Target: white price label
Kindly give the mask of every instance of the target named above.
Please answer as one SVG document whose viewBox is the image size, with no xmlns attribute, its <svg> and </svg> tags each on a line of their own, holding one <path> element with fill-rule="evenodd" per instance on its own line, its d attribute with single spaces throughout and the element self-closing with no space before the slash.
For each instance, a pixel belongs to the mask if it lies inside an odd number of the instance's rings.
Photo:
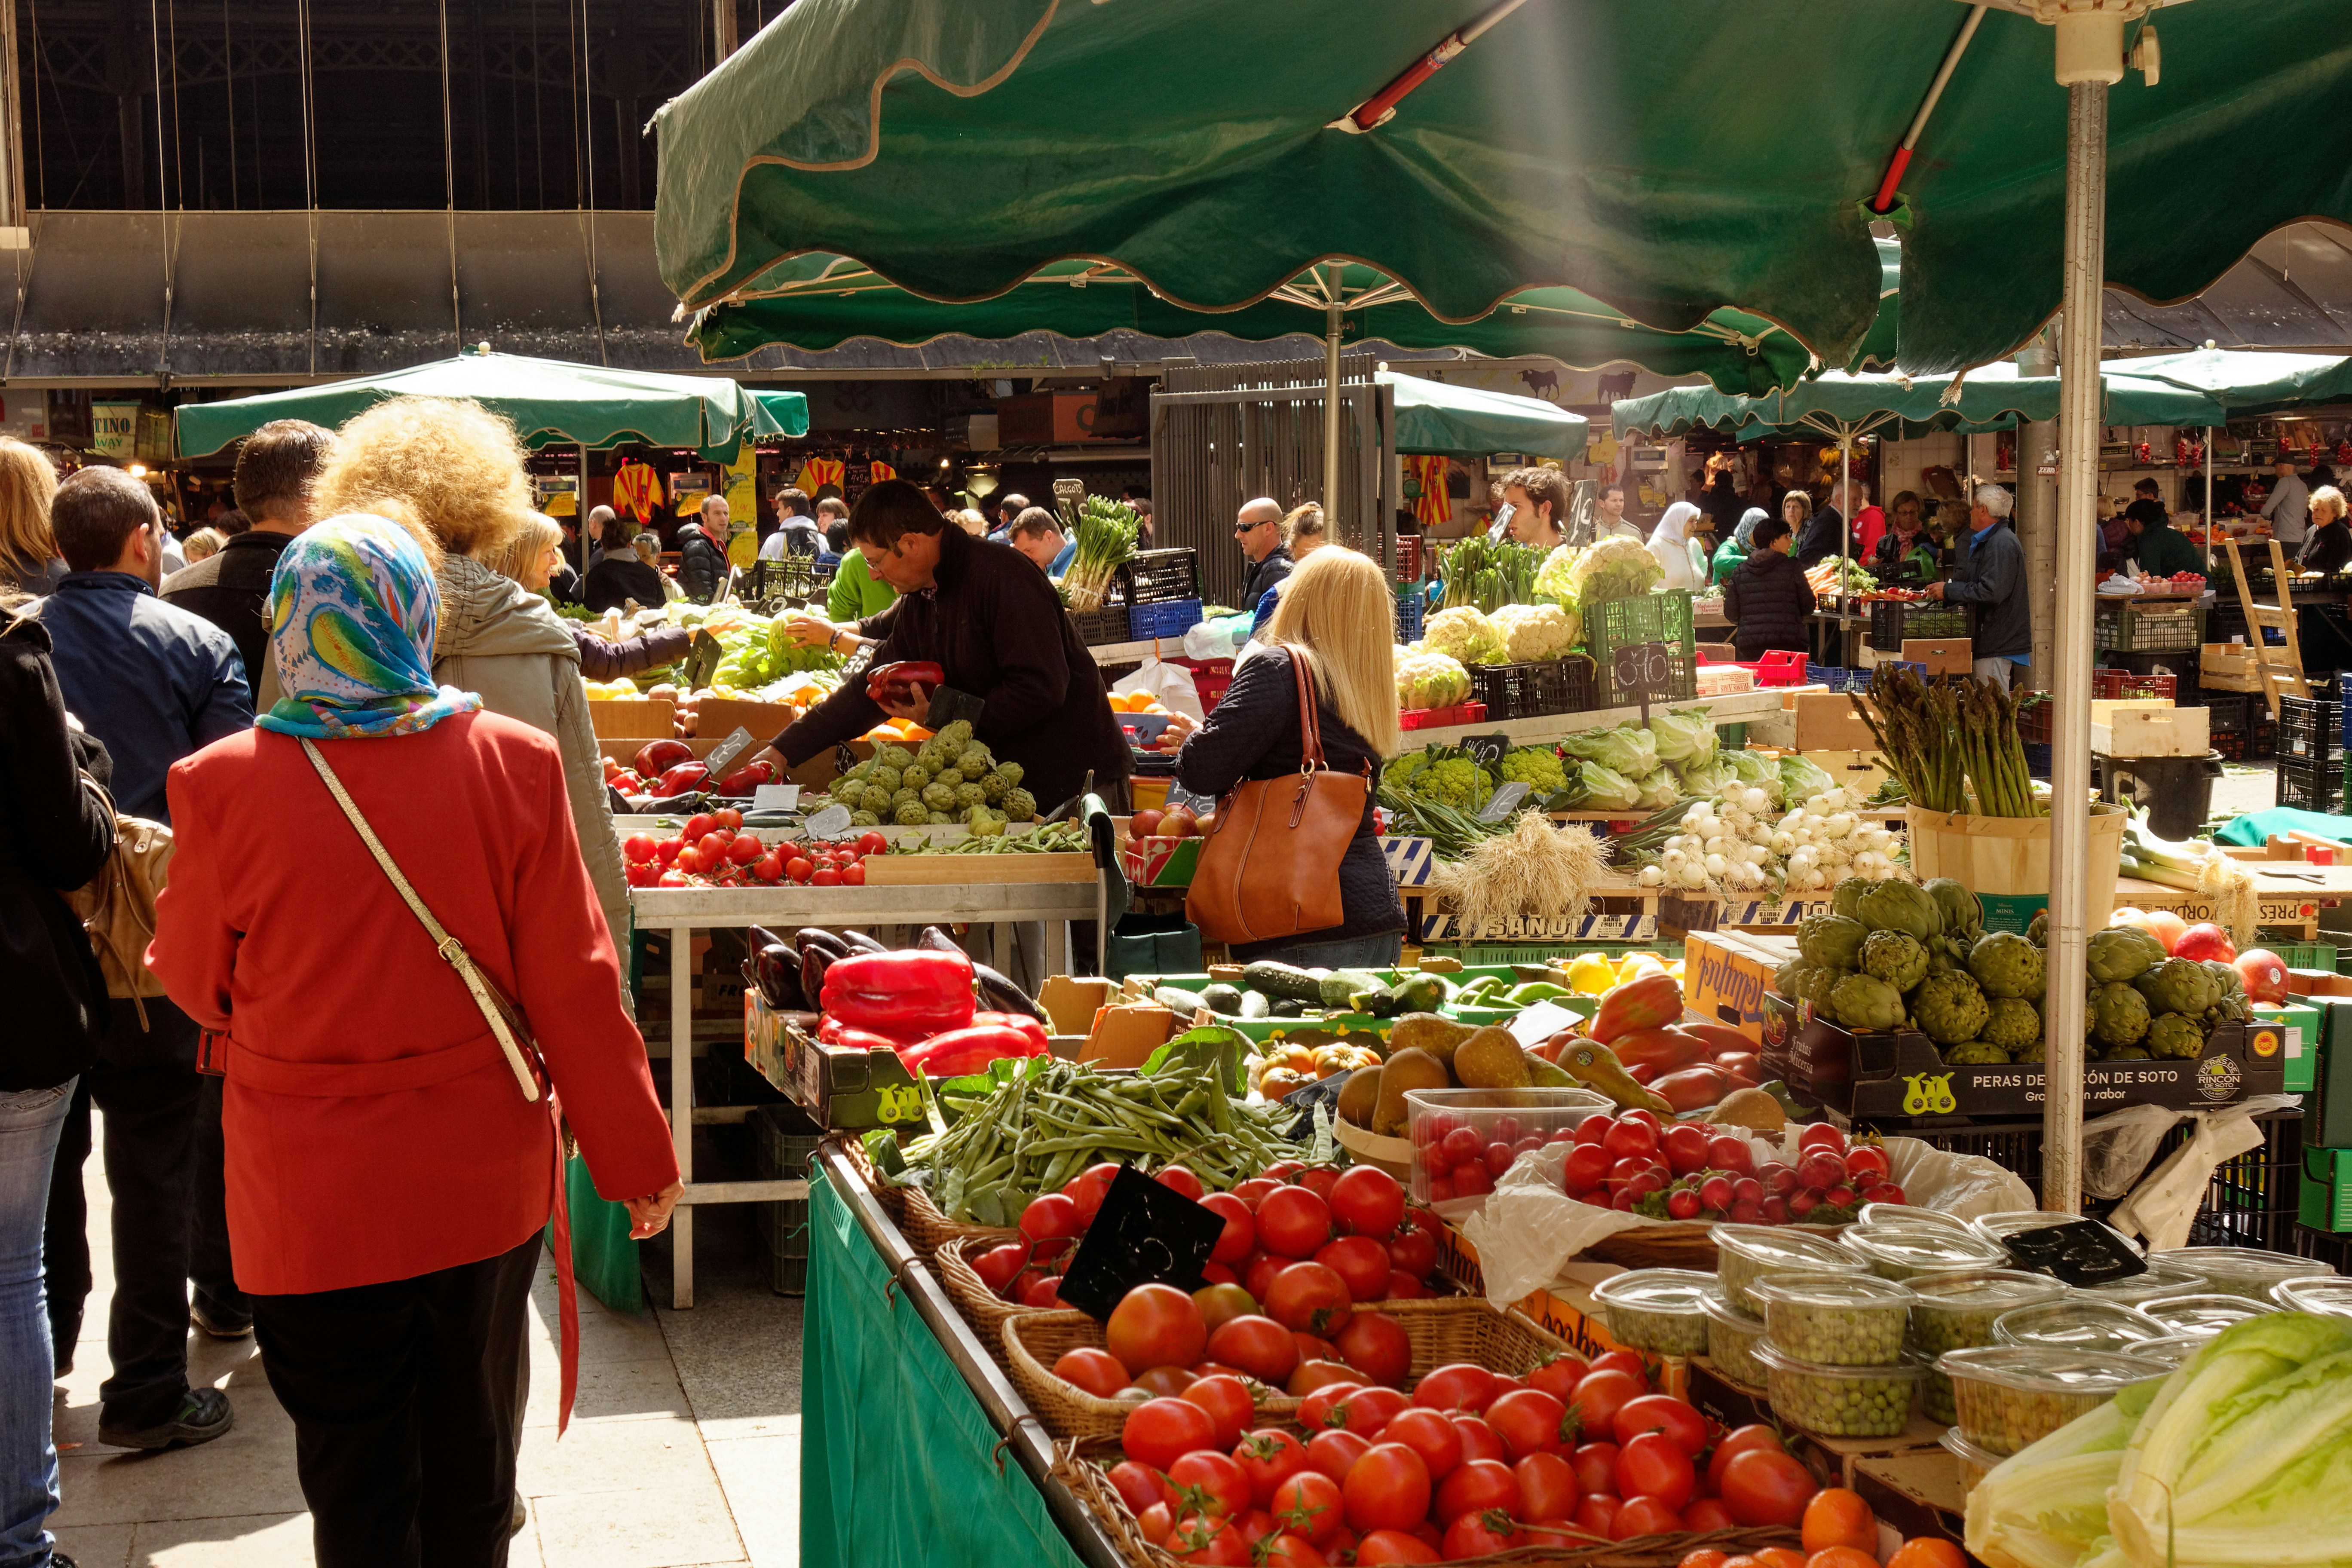
<svg viewBox="0 0 2352 1568">
<path fill-rule="evenodd" d="M 1484 808 L 1478 814 L 1478 820 L 1495 825 L 1503 822 L 1517 809 L 1529 792 L 1529 784 L 1521 781 L 1507 781 L 1497 787 Z"/>
<path fill-rule="evenodd" d="M 813 837 L 823 839 L 836 837 L 851 826 L 852 814 L 846 807 L 836 804 L 826 807 L 807 818 L 805 826 Z"/>
<path fill-rule="evenodd" d="M 801 791 L 801 785 L 788 784 L 764 784 L 755 787 L 753 809 L 760 812 L 773 811 L 788 811 L 795 808 Z"/>
</svg>

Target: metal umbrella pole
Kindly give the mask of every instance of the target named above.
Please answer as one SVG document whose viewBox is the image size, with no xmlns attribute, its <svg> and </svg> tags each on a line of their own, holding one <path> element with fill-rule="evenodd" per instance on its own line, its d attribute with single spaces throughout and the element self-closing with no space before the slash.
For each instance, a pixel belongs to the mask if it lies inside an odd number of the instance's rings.
<svg viewBox="0 0 2352 1568">
<path fill-rule="evenodd" d="M 1337 538 L 1346 539 L 1339 506 L 1340 464 L 1340 357 L 1343 308 L 1341 263 L 1331 262 L 1327 288 L 1325 358 L 1326 385 L 1323 439 L 1324 450 L 1323 507 L 1327 521 Z"/>
<path fill-rule="evenodd" d="M 2205 543 L 2205 574 L 2210 583 L 2212 568 L 2214 533 L 2217 526 L 2217 510 L 2213 490 L 2212 457 L 2213 449 L 2213 427 L 2204 426 L 2203 461 L 2204 468 L 2204 490 L 2202 505 Z"/>
</svg>

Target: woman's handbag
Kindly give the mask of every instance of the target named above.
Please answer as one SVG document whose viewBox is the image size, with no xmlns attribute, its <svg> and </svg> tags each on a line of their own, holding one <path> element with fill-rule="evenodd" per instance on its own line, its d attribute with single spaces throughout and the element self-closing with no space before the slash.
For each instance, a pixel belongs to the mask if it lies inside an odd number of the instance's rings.
<svg viewBox="0 0 2352 1568">
<path fill-rule="evenodd" d="M 1306 661 L 1294 654 L 1291 662 L 1297 687 L 1303 742 L 1298 773 L 1270 780 L 1245 780 L 1236 784 L 1221 803 L 1213 829 L 1201 851 L 1187 901 L 1187 914 L 1207 940 L 1233 944 L 1264 942 L 1336 928 L 1345 921 L 1338 870 L 1362 821 L 1370 779 L 1335 772 L 1327 766 L 1320 742 L 1316 699 Z"/>
<path fill-rule="evenodd" d="M 92 881 L 67 895 L 67 902 L 84 925 L 112 998 L 131 1000 L 143 1033 L 149 1026 L 144 999 L 165 995 L 165 989 L 145 964 L 145 952 L 156 931 L 155 898 L 165 884 L 174 845 L 172 829 L 159 823 L 121 815 L 108 791 L 87 773 L 80 774 L 82 785 L 102 802 L 115 824 L 116 844 Z"/>
</svg>

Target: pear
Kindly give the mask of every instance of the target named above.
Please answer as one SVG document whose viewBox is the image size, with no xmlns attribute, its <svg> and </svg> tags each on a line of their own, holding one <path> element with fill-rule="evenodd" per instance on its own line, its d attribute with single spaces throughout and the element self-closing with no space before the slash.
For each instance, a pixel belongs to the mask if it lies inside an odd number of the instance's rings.
<svg viewBox="0 0 2352 1568">
<path fill-rule="evenodd" d="M 1444 1063 L 1426 1051 L 1410 1048 L 1393 1053 L 1380 1071 L 1378 1098 L 1370 1127 L 1376 1136 L 1404 1137 L 1408 1129 L 1407 1092 L 1452 1087 L 1452 1080 Z"/>
<path fill-rule="evenodd" d="M 1532 1081 L 1525 1051 L 1507 1029 L 1491 1026 L 1477 1029 L 1457 1047 L 1453 1057 L 1453 1070 L 1465 1088 L 1508 1089 L 1528 1088 Z"/>
</svg>

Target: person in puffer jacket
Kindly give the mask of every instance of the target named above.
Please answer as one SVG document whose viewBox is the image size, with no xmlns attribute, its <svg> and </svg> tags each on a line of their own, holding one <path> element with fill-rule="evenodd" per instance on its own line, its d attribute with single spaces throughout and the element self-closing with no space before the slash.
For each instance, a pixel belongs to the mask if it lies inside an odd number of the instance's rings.
<svg viewBox="0 0 2352 1568">
<path fill-rule="evenodd" d="M 1734 624 L 1734 642 L 1740 661 L 1753 661 L 1771 650 L 1805 651 L 1807 622 L 1815 608 L 1815 598 L 1802 571 L 1790 554 L 1793 536 L 1787 521 L 1769 518 L 1754 527 L 1751 553 L 1725 584 L 1724 613 Z"/>
<path fill-rule="evenodd" d="M 714 601 L 725 584 L 728 573 L 727 542 L 730 529 L 727 501 L 715 496 L 704 500 L 698 521 L 685 524 L 677 532 L 679 561 L 677 579 L 687 599 L 706 605 Z"/>
</svg>

